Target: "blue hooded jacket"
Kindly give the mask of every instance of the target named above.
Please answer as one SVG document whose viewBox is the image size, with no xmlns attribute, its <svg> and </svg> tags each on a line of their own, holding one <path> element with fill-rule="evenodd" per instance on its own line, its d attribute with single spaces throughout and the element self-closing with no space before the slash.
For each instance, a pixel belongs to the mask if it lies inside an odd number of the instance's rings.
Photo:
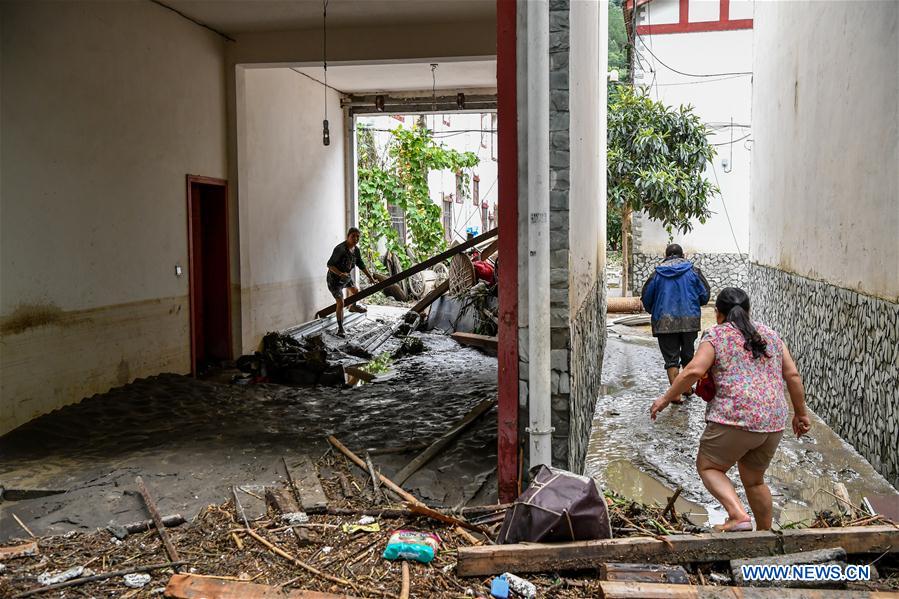
<svg viewBox="0 0 899 599">
<path fill-rule="evenodd" d="M 710 296 L 710 287 L 700 270 L 689 261 L 680 257 L 672 257 L 663 261 L 645 283 L 641 295 L 641 301 L 646 311 L 652 314 L 651 321 L 653 335 L 699 331 L 701 316 L 700 307 L 708 303 Z"/>
</svg>

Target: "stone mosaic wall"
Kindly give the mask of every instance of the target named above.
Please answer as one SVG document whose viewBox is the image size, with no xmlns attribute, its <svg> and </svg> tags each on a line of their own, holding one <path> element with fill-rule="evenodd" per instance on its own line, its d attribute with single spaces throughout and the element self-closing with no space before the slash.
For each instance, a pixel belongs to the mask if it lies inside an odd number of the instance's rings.
<svg viewBox="0 0 899 599">
<path fill-rule="evenodd" d="M 748 258 L 745 254 L 729 253 L 698 253 L 687 254 L 686 258 L 694 262 L 702 271 L 711 286 L 711 301 L 713 302 L 719 291 L 726 287 L 738 287 L 746 290 L 748 282 Z M 650 276 L 654 269 L 663 259 L 663 254 L 644 254 L 635 252 L 632 256 L 632 290 L 635 295 L 639 295 L 646 280 Z"/>
<path fill-rule="evenodd" d="M 552 392 L 553 458 L 554 465 L 564 468 L 571 468 L 569 452 L 569 417 L 571 389 L 569 375 L 570 351 L 569 258 L 569 194 L 570 190 L 569 97 L 570 0 L 550 0 L 550 222 L 551 278 L 550 284 Z"/>
<path fill-rule="evenodd" d="M 606 291 L 604 281 L 598 280 L 590 295 L 572 321 L 570 384 L 569 429 L 569 469 L 578 473 L 583 473 L 587 449 L 589 442 L 595 406 L 600 391 L 602 358 L 606 344 L 605 314 L 606 310 Z"/>
<path fill-rule="evenodd" d="M 794 356 L 805 384 L 808 405 L 840 435 L 855 447 L 892 485 L 899 487 L 899 353 L 899 304 L 754 263 L 749 268 L 749 291 L 752 302 L 753 317 L 778 331 Z"/>
</svg>

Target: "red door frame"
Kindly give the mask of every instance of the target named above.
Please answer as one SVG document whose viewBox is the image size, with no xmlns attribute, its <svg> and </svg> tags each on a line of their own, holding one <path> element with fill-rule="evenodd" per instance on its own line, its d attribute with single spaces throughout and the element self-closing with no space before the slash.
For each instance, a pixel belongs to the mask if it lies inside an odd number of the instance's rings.
<svg viewBox="0 0 899 599">
<path fill-rule="evenodd" d="M 193 184 L 222 187 L 224 202 L 224 225 L 226 237 L 225 244 L 225 259 L 227 263 L 226 275 L 227 295 L 226 293 L 227 326 L 226 333 L 227 337 L 228 357 L 233 357 L 233 346 L 232 323 L 230 316 L 232 311 L 231 298 L 230 242 L 227 238 L 230 228 L 228 213 L 228 185 L 226 180 L 216 178 L 187 174 L 186 179 L 188 259 L 189 291 L 189 314 L 191 375 L 196 375 L 196 363 L 197 347 L 196 332 L 194 326 L 197 310 L 196 291 L 201 282 L 196 279 L 197 268 L 195 263 L 194 232 L 196 225 L 193 216 Z"/>
<path fill-rule="evenodd" d="M 518 379 L 518 203 L 517 72 L 516 48 L 517 38 L 517 0 L 497 0 L 497 68 L 498 168 L 499 223 L 499 254 L 501 262 L 499 269 L 498 391 L 498 499 L 504 503 L 513 501 L 519 494 L 518 481 L 519 471 L 518 406 L 519 385 Z"/>
</svg>

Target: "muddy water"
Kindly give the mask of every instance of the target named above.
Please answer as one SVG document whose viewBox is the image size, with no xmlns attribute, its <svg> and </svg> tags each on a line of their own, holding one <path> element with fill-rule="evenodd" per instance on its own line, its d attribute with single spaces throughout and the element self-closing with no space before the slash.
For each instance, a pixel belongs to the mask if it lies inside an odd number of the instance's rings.
<svg viewBox="0 0 899 599">
<path fill-rule="evenodd" d="M 40 499 L 0 503 L 0 539 L 22 532 L 10 515 L 17 514 L 37 534 L 51 534 L 143 519 L 144 507 L 134 491 L 134 476 L 141 475 L 156 493 L 160 511 L 192 517 L 208 503 L 219 503 L 229 496 L 231 485 L 268 484 L 284 478 L 282 458 L 305 454 L 316 458 L 329 448 L 325 436 L 333 434 L 355 451 L 432 442 L 482 400 L 496 396 L 496 359 L 459 345 L 447 336 L 424 334 L 427 352 L 398 360 L 372 383 L 353 388 L 302 387 L 268 384 L 242 386 L 203 381 L 177 375 L 164 375 L 139 381 L 43 416 L 0 439 L 0 482 L 8 488 L 39 488 L 68 489 L 68 493 Z M 493 408 L 443 453 L 410 478 L 405 487 L 434 504 L 455 506 L 465 502 L 488 503 L 495 501 L 496 413 Z M 375 464 L 389 476 L 403 467 L 417 452 L 376 455 Z M 393 351 L 398 343 L 391 339 L 380 351 Z M 372 326 L 380 309 L 373 311 L 366 320 Z"/>
<path fill-rule="evenodd" d="M 677 503 L 678 510 L 691 514 L 691 520 L 715 524 L 724 521 L 725 513 L 703 486 L 694 465 L 700 435 L 704 427 L 705 402 L 697 398 L 666 409 L 653 424 L 648 415 L 650 403 L 667 389 L 667 381 L 655 340 L 642 328 L 615 327 L 610 331 L 603 366 L 603 391 L 597 403 L 587 461 L 587 473 L 601 481 L 607 487 L 635 500 L 664 504 L 677 486 L 683 486 L 683 504 Z M 786 435 L 767 474 L 774 498 L 776 519 L 781 526 L 809 520 L 816 510 L 835 508 L 835 500 L 829 494 L 837 481 L 847 485 L 852 502 L 858 505 L 864 495 L 879 494 L 898 494 L 870 464 L 814 414 L 812 432 L 801 439 Z M 745 502 L 745 497 L 734 468 L 732 472 L 738 491 Z"/>
</svg>

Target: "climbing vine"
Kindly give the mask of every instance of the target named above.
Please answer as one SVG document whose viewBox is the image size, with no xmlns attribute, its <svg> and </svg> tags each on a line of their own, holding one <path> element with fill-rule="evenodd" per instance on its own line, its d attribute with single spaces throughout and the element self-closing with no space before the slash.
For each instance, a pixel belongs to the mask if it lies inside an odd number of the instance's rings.
<svg viewBox="0 0 899 599">
<path fill-rule="evenodd" d="M 460 191 L 467 196 L 471 178 L 471 169 L 479 163 L 477 155 L 471 152 L 458 152 L 435 142 L 430 130 L 420 124 L 410 129 L 399 127 L 392 130 L 384 159 L 379 158 L 372 130 L 361 125 L 357 130 L 359 152 L 358 167 L 359 219 L 363 251 L 370 264 L 376 264 L 378 241 L 383 239 L 388 250 L 394 253 L 406 268 L 414 261 L 420 261 L 446 248 L 441 208 L 431 200 L 428 184 L 428 173 L 433 170 L 448 170 L 461 175 Z M 404 211 L 408 236 L 405 247 L 392 225 L 388 205 L 396 206 Z"/>
</svg>

